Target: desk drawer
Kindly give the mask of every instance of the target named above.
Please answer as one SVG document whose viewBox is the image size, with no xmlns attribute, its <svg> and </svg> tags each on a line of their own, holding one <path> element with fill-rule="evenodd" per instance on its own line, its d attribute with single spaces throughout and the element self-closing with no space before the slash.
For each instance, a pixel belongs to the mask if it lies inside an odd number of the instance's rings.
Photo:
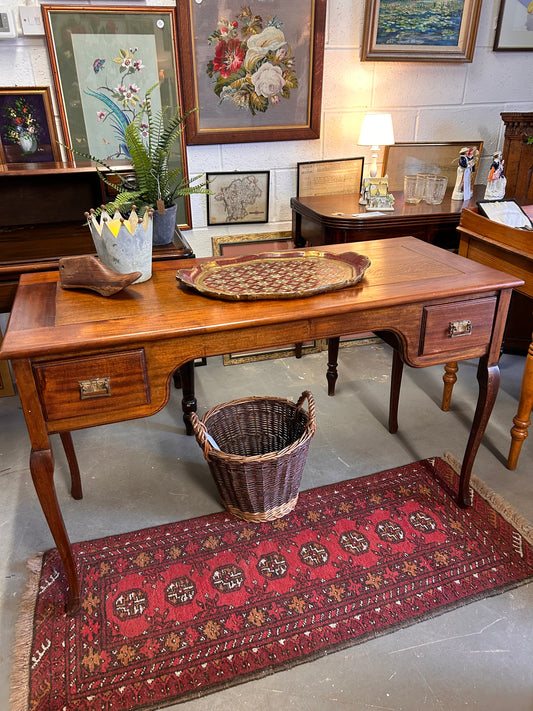
<svg viewBox="0 0 533 711">
<path fill-rule="evenodd" d="M 483 345 L 489 342 L 496 305 L 496 297 L 424 307 L 423 311 L 420 350 L 420 355 L 430 355 L 438 353 L 458 351 Z"/>
<path fill-rule="evenodd" d="M 82 416 L 96 411 L 105 412 L 148 404 L 150 400 L 144 349 L 126 351 L 109 353 L 105 356 L 91 356 L 75 358 L 63 361 L 38 363 L 33 367 L 47 421 Z"/>
</svg>

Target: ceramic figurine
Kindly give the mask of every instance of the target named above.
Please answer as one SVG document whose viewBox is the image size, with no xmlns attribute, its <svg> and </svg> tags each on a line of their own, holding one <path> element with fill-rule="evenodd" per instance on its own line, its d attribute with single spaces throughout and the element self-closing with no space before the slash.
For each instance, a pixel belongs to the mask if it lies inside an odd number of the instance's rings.
<svg viewBox="0 0 533 711">
<path fill-rule="evenodd" d="M 495 152 L 493 155 L 493 160 L 489 172 L 487 180 L 487 184 L 484 197 L 485 200 L 500 200 L 504 198 L 506 186 L 506 179 L 503 172 L 504 163 L 501 152 Z"/>
<path fill-rule="evenodd" d="M 463 147 L 460 152 L 458 165 L 456 182 L 450 199 L 466 201 L 471 199 L 472 193 L 472 172 L 477 163 L 478 155 L 478 149 Z"/>
</svg>

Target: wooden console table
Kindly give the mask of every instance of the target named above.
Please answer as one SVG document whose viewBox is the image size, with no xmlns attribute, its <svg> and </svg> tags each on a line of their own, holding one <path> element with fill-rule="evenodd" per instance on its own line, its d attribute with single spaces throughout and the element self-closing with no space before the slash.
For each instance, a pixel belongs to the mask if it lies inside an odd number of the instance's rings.
<svg viewBox="0 0 533 711">
<path fill-rule="evenodd" d="M 368 331 L 388 332 L 396 341 L 397 363 L 419 367 L 478 357 L 479 396 L 462 465 L 458 501 L 461 506 L 470 506 L 469 483 L 473 463 L 497 394 L 500 379 L 498 357 L 512 288 L 521 286 L 521 280 L 425 243 L 412 237 L 329 246 L 330 252 L 356 251 L 368 256 L 372 263 L 361 283 L 337 292 L 287 300 L 227 302 L 203 296 L 178 284 L 175 277 L 178 268 L 193 265 L 199 260 L 155 262 L 152 279 L 105 299 L 91 292 L 61 290 L 56 271 L 22 274 L 0 354 L 0 358 L 11 359 L 31 442 L 30 469 L 36 491 L 66 572 L 69 589 L 68 611 L 72 613 L 79 609 L 81 595 L 75 562 L 54 487 L 54 463 L 49 434 L 60 433 L 66 445 L 75 497 L 81 498 L 81 482 L 69 431 L 152 415 L 167 404 L 173 372 L 193 359 L 253 348 L 282 346 L 288 343 Z M 401 372 L 396 371 L 391 392 L 391 422 L 395 422 Z M 85 382 L 94 385 L 94 397 L 85 397 Z"/>
<path fill-rule="evenodd" d="M 385 239 L 402 236 L 413 236 L 425 241 L 447 249 L 458 250 L 458 237 L 456 231 L 460 219 L 461 211 L 466 204 L 475 206 L 477 200 L 482 199 L 485 190 L 484 186 L 475 186 L 473 197 L 469 203 L 451 200 L 451 189 L 448 190 L 442 204 L 438 205 L 429 205 L 422 201 L 417 205 L 404 203 L 403 192 L 392 192 L 395 198 L 394 211 L 378 215 L 365 211 L 364 206 L 359 206 L 359 194 L 304 197 L 291 198 L 293 236 L 296 246 L 313 246 L 373 239 Z"/>
</svg>

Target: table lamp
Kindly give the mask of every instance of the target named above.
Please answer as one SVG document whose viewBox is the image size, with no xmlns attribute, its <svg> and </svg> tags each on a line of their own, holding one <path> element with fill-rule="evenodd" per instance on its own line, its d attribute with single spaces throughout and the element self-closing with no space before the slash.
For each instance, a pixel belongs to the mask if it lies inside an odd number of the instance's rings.
<svg viewBox="0 0 533 711">
<path fill-rule="evenodd" d="M 371 146 L 371 154 L 372 160 L 369 171 L 369 175 L 372 179 L 377 176 L 377 158 L 380 145 L 389 145 L 394 144 L 394 135 L 391 114 L 381 113 L 368 113 L 364 117 L 359 138 L 358 144 Z"/>
</svg>

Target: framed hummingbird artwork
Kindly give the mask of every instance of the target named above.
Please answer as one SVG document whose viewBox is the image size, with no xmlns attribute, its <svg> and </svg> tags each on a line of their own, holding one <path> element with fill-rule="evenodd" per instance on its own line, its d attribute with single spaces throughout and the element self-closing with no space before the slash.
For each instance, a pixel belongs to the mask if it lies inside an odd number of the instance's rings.
<svg viewBox="0 0 533 711">
<path fill-rule="evenodd" d="M 43 4 L 42 9 L 45 32 L 55 85 L 65 145 L 72 149 L 68 154 L 71 161 L 94 158 L 107 162 L 126 161 L 130 158 L 124 138 L 125 128 L 135 119 L 141 121 L 148 102 L 154 116 L 163 111 L 172 116 L 175 110 L 181 110 L 174 10 L 170 7 L 55 6 Z M 183 174 L 187 175 L 185 143 L 183 133 L 173 146 L 172 167 L 179 167 Z M 184 205 L 178 205 L 178 225 L 188 227 L 190 210 Z"/>
</svg>

